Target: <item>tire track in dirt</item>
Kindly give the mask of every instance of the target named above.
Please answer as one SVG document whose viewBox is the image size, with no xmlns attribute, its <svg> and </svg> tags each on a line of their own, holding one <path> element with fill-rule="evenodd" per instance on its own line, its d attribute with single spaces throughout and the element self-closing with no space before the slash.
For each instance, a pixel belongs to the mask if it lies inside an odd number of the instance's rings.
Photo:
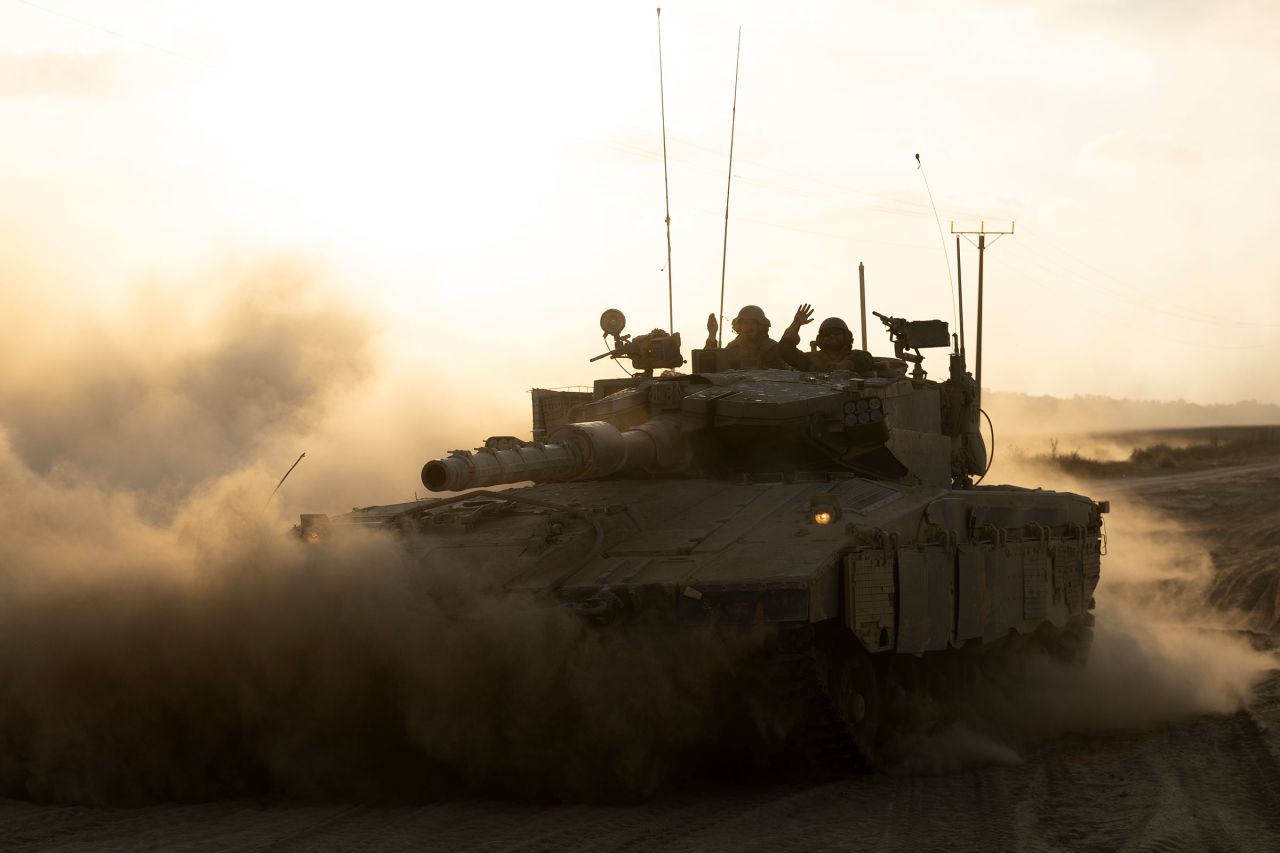
<svg viewBox="0 0 1280 853">
<path fill-rule="evenodd" d="M 889 797 L 872 778 L 858 778 L 807 787 L 796 787 L 770 797 L 767 802 L 743 815 L 742 821 L 720 829 L 745 830 L 742 850 L 871 850 L 884 834 L 882 823 L 878 818 L 884 811 L 879 805 Z M 708 832 L 689 840 L 699 842 L 703 849 L 720 849 L 727 843 L 727 837 L 721 832 Z"/>
<path fill-rule="evenodd" d="M 43 806 L 29 806 L 17 821 L 5 822 L 0 849 L 41 850 L 109 849 L 117 840 L 130 842 L 123 849 L 127 849 L 149 833 L 172 831 L 174 827 L 201 826 L 232 809 L 227 803 L 155 806 L 138 809 L 113 809 L 90 807 L 54 807 L 58 811 L 50 817 Z M 91 839 L 91 847 L 77 848 L 85 838 Z"/>
<path fill-rule="evenodd" d="M 1203 851 L 1273 850 L 1280 841 L 1280 814 L 1275 810 L 1280 802 L 1280 769 L 1266 747 L 1259 727 L 1249 713 L 1239 712 L 1218 725 L 1216 720 L 1200 719 L 1166 734 L 1164 755 L 1171 755 L 1181 785 L 1189 794 L 1190 809 Z"/>
<path fill-rule="evenodd" d="M 883 844 L 877 848 L 882 853 L 905 853 L 918 850 L 943 849 L 950 851 L 1019 851 L 1020 830 L 1016 818 L 1016 803 L 1011 795 L 1010 780 L 1029 776 L 1027 769 L 996 766 L 937 776 L 897 778 L 893 780 L 893 801 L 888 817 L 888 830 Z"/>
<path fill-rule="evenodd" d="M 1131 738 L 1078 738 L 1041 756 L 1019 812 L 1025 837 L 1033 840 L 1025 850 L 1273 851 L 1280 836 L 1280 817 L 1275 810 L 1280 800 L 1280 770 L 1262 742 L 1261 731 L 1247 712 L 1223 718 L 1202 718 Z M 1128 747 L 1117 749 L 1121 740 L 1128 740 Z"/>
<path fill-rule="evenodd" d="M 982 824 L 982 834 L 986 842 L 986 849 L 996 853 L 1011 853 L 1020 849 L 1014 804 L 1011 799 L 1008 782 L 1010 773 L 1006 767 L 997 767 L 974 773 L 978 811 Z"/>
<path fill-rule="evenodd" d="M 638 835 L 619 829 L 598 840 L 591 849 L 621 853 L 670 849 L 672 844 L 679 843 L 697 847 L 699 838 L 713 837 L 727 822 L 742 820 L 768 802 L 771 794 L 745 788 L 736 796 L 712 795 L 708 798 L 688 801 L 661 810 L 661 814 L 651 821 L 646 821 L 646 833 Z"/>
<path fill-rule="evenodd" d="M 714 788 L 672 799 L 625 805 L 537 805 L 488 801 L 464 801 L 405 807 L 237 802 L 190 806 L 161 806 L 137 810 L 85 809 L 6 803 L 0 807 L 4 850 L 172 850 L 237 853 L 302 850 L 431 850 L 508 852 L 571 849 L 618 853 L 678 848 L 698 850 L 835 850 L 889 853 L 929 849 L 956 851 L 1183 850 L 1269 851 L 1280 836 L 1280 772 L 1253 718 L 1242 712 L 1229 717 L 1203 718 L 1140 735 L 1066 738 L 1029 756 L 1026 766 L 985 768 L 940 776 L 854 778 L 810 786 Z"/>
</svg>

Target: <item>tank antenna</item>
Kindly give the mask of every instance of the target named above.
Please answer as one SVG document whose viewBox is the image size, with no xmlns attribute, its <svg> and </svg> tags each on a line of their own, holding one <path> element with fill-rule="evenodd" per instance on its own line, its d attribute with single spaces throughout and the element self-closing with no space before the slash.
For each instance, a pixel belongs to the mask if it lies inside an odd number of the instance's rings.
<svg viewBox="0 0 1280 853">
<path fill-rule="evenodd" d="M 858 269 L 859 281 L 862 349 L 869 351 L 869 343 L 867 339 L 866 304 L 865 273 L 864 265 L 860 260 Z"/>
<path fill-rule="evenodd" d="M 268 506 L 287 478 L 302 460 L 306 455 L 304 451 L 300 455 L 285 473 L 277 484 L 268 498 L 266 505 Z"/>
<path fill-rule="evenodd" d="M 658 45 L 660 81 L 660 103 L 662 126 L 664 181 L 665 218 L 667 249 L 668 292 L 669 310 L 669 330 L 674 334 L 673 303 L 672 254 L 671 243 L 671 220 L 669 206 L 669 190 L 667 144 L 665 121 L 665 101 L 661 33 L 661 8 L 657 6 Z"/>
<path fill-rule="evenodd" d="M 947 256 L 945 241 L 941 227 L 940 219 L 923 166 L 920 154 L 916 152 L 915 157 L 918 169 L 922 176 L 935 218 L 940 240 L 942 246 L 951 294 L 953 313 L 953 321 L 958 322 L 956 315 L 956 298 L 955 285 L 951 275 L 950 262 Z"/>
<path fill-rule="evenodd" d="M 729 153 L 729 164 L 726 194 L 726 204 L 724 238 L 722 252 L 722 269 L 719 316 L 720 320 L 717 343 L 722 346 L 723 342 L 725 277 L 727 262 L 727 246 L 729 219 L 729 205 L 732 176 L 732 167 L 734 143 L 736 128 L 736 101 L 738 86 L 740 62 L 741 33 L 742 29 L 740 25 L 738 32 L 737 49 L 735 60 L 735 76 L 731 120 L 731 135 Z"/>
<path fill-rule="evenodd" d="M 958 336 L 959 344 L 958 348 L 963 358 L 965 351 L 965 330 L 963 308 L 963 294 L 960 237 L 956 235 L 956 279 L 959 310 L 959 323 Z"/>
</svg>

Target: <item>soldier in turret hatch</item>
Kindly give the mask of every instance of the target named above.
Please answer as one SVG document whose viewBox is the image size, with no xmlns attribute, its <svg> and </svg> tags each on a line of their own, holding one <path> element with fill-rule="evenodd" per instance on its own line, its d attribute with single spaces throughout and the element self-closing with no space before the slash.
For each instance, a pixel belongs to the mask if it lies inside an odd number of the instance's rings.
<svg viewBox="0 0 1280 853">
<path fill-rule="evenodd" d="M 787 364 L 780 350 L 779 343 L 768 336 L 770 322 L 760 307 L 748 304 L 741 309 L 730 326 L 737 336 L 724 347 L 730 367 L 741 369 L 785 368 Z"/>
<path fill-rule="evenodd" d="M 827 318 L 820 324 L 816 341 L 817 349 L 808 353 L 798 350 L 800 327 L 812 322 L 813 309 L 809 304 L 799 306 L 792 324 L 784 333 L 778 345 L 782 358 L 798 369 L 816 372 L 828 372 L 838 370 L 847 370 L 857 373 L 871 372 L 874 368 L 871 355 L 865 350 L 853 349 L 853 336 L 843 319 L 836 317 Z"/>
</svg>

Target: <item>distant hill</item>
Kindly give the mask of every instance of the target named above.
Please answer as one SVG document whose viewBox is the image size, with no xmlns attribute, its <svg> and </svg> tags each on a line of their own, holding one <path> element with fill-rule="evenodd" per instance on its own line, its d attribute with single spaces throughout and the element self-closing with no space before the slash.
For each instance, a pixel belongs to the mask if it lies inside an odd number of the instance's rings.
<svg viewBox="0 0 1280 853">
<path fill-rule="evenodd" d="M 1267 425 L 1280 425 L 1280 405 L 1249 401 L 1220 405 L 1204 405 L 1182 401 L 1160 401 L 1117 399 L 1100 396 L 1077 396 L 1067 399 L 1012 392 L 986 391 L 983 395 L 983 406 L 995 423 L 998 430 L 1005 434 L 1055 434 L 1091 433 L 1186 427 Z"/>
</svg>

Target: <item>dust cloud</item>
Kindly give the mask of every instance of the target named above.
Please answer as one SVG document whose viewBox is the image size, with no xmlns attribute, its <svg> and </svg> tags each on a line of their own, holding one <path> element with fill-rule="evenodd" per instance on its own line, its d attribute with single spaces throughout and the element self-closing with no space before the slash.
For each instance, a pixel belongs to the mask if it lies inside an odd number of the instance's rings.
<svg viewBox="0 0 1280 853">
<path fill-rule="evenodd" d="M 0 794 L 66 802 L 126 804 L 267 793 L 312 796 L 414 795 L 468 787 L 540 797 L 645 792 L 662 780 L 665 763 L 709 736 L 716 674 L 734 666 L 734 645 L 708 634 L 669 638 L 659 632 L 591 633 L 581 619 L 562 609 L 506 600 L 455 566 L 422 564 L 391 536 L 368 534 L 307 548 L 260 508 L 270 480 L 251 475 L 231 475 L 192 497 L 163 529 L 139 517 L 131 503 L 87 488 L 59 488 L 22 469 L 7 452 L 3 461 L 5 484 L 32 497 L 23 511 L 7 511 L 0 549 L 4 588 L 0 603 Z"/>
<path fill-rule="evenodd" d="M 316 426 L 328 407 L 371 369 L 368 327 L 295 264 L 269 264 L 212 295 L 193 321 L 151 308 L 110 322 L 79 318 L 82 330 L 8 368 L 0 407 L 0 796 L 114 805 L 260 794 L 379 797 L 473 788 L 539 797 L 645 793 L 664 779 L 667 764 L 713 736 L 718 676 L 730 673 L 758 639 L 695 631 L 672 637 L 658 629 L 590 633 L 581 619 L 561 608 L 500 596 L 477 571 L 415 558 L 404 540 L 368 532 L 308 548 L 267 499 L 279 471 L 262 460 Z"/>
<path fill-rule="evenodd" d="M 931 731 L 907 733 L 891 746 L 892 760 L 887 769 L 892 776 L 933 776 L 950 774 L 978 767 L 997 766 L 1014 766 L 1022 764 L 1024 760 L 1017 750 L 993 735 L 979 731 L 962 721 L 952 721 Z"/>
<path fill-rule="evenodd" d="M 186 290 L 206 292 L 202 300 L 181 300 L 156 288 L 140 290 L 123 318 L 114 320 L 72 311 L 62 315 L 63 340 L 33 340 L 19 333 L 7 336 L 0 394 L 0 418 L 14 455 L 39 474 L 135 494 L 144 510 L 163 513 L 208 479 L 254 464 L 277 438 L 302 434 L 337 393 L 362 376 L 371 367 L 369 324 L 324 290 L 315 271 L 302 261 L 281 259 L 232 271 L 238 276 L 227 284 L 205 281 L 213 272 L 185 284 Z M 59 309 L 45 304 L 40 313 Z"/>
</svg>

